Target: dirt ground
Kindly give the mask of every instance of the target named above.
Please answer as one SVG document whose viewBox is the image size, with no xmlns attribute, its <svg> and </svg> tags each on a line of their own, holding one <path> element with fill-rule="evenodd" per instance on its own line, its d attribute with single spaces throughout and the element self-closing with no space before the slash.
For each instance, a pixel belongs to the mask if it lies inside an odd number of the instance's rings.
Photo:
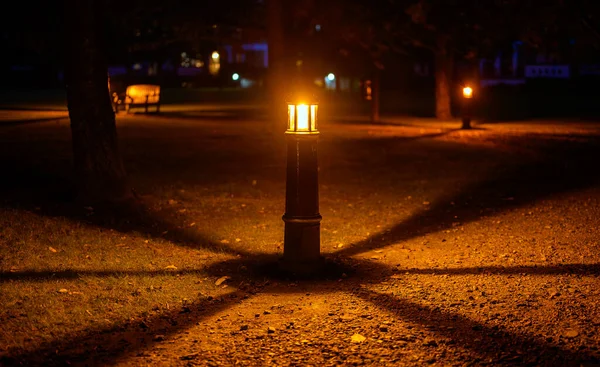
<svg viewBox="0 0 600 367">
<path fill-rule="evenodd" d="M 283 248 L 284 161 L 281 138 L 265 134 L 258 122 L 163 116 L 120 116 L 118 122 L 122 149 L 133 186 L 145 207 L 134 212 L 100 213 L 94 208 L 71 208 L 68 200 L 70 152 L 67 120 L 0 126 L 0 163 L 5 167 L 0 186 L 0 365 L 245 366 L 596 366 L 600 365 L 600 175 L 600 124 L 546 121 L 482 124 L 469 132 L 454 129 L 460 124 L 400 119 L 376 126 L 359 123 L 323 123 L 319 150 L 322 251 L 327 263 L 324 273 L 312 279 L 293 279 L 278 270 L 277 259 Z"/>
</svg>

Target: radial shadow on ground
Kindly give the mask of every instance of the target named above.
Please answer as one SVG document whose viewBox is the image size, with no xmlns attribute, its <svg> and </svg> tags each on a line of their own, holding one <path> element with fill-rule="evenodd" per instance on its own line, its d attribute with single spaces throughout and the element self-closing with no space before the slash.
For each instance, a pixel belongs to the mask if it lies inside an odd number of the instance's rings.
<svg viewBox="0 0 600 367">
<path fill-rule="evenodd" d="M 598 140 L 594 139 L 585 143 L 544 141 L 538 158 L 515 166 L 506 166 L 498 170 L 494 176 L 471 185 L 461 188 L 458 192 L 439 199 L 430 206 L 413 214 L 385 231 L 348 246 L 336 253 L 345 256 L 350 256 L 376 249 L 383 248 L 402 241 L 452 228 L 455 223 L 464 224 L 474 222 L 484 217 L 515 209 L 551 196 L 576 191 L 597 185 L 600 180 L 600 171 L 594 168 L 596 164 L 596 157 L 600 155 L 600 145 Z"/>
<path fill-rule="evenodd" d="M 371 303 L 381 309 L 391 312 L 403 321 L 427 326 L 439 336 L 444 337 L 461 347 L 466 348 L 478 356 L 478 360 L 464 361 L 466 363 L 476 363 L 481 362 L 507 366 L 521 366 L 525 365 L 538 366 L 578 366 L 600 362 L 598 358 L 582 350 L 576 351 L 567 350 L 529 335 L 526 331 L 515 333 L 496 326 L 489 326 L 483 323 L 479 323 L 457 313 L 442 311 L 437 308 L 419 305 L 390 294 L 384 294 L 364 289 L 352 291 L 355 296 Z"/>
<path fill-rule="evenodd" d="M 204 297 L 193 302 L 183 308 L 178 308 L 165 312 L 160 312 L 133 323 L 117 324 L 105 329 L 88 330 L 80 332 L 80 335 L 74 335 L 45 344 L 34 350 L 28 350 L 0 359 L 0 366 L 64 366 L 68 365 L 79 366 L 104 365 L 113 365 L 117 360 L 125 355 L 136 355 L 139 350 L 150 347 L 156 342 L 155 335 L 162 335 L 165 339 L 194 325 L 206 318 L 239 302 L 243 293 L 238 291 L 234 291 L 217 298 Z"/>
<path fill-rule="evenodd" d="M 55 341 L 33 350 L 22 351 L 5 358 L 1 362 L 8 366 L 36 364 L 41 361 L 50 366 L 70 364 L 77 365 L 111 364 L 125 355 L 135 355 L 142 349 L 150 347 L 154 342 L 151 338 L 158 334 L 169 337 L 220 311 L 233 307 L 250 293 L 303 294 L 308 290 L 315 294 L 326 294 L 336 292 L 347 292 L 390 312 L 406 322 L 432 326 L 429 330 L 441 336 L 454 340 L 458 347 L 468 348 L 483 361 L 492 360 L 498 365 L 522 365 L 528 363 L 536 365 L 573 365 L 577 362 L 598 362 L 597 358 L 583 351 L 573 352 L 528 335 L 526 331 L 517 334 L 497 327 L 474 321 L 459 314 L 421 305 L 386 294 L 382 294 L 366 289 L 370 285 L 377 285 L 398 271 L 383 264 L 349 258 L 339 258 L 327 259 L 329 265 L 324 272 L 311 278 L 296 279 L 278 269 L 278 255 L 259 255 L 216 263 L 204 269 L 173 271 L 174 275 L 199 273 L 212 276 L 231 275 L 230 284 L 246 284 L 237 290 L 216 299 L 204 298 L 190 304 L 184 309 L 177 309 L 148 316 L 141 320 L 112 326 L 108 328 L 90 330 Z M 88 271 L 68 270 L 62 271 L 1 273 L 0 279 L 14 281 L 36 281 L 77 278 L 81 276 L 144 276 L 165 274 L 165 271 Z M 484 267 L 480 269 L 484 274 L 507 274 L 522 273 L 535 275 L 550 274 L 597 274 L 599 264 L 572 264 L 567 266 L 531 267 Z M 446 273 L 451 275 L 480 274 L 469 267 Z M 408 269 L 409 274 L 428 274 L 433 270 L 423 269 Z M 438 274 L 445 274 L 442 269 Z"/>
<path fill-rule="evenodd" d="M 283 281 L 301 281 L 310 284 L 331 280 L 337 281 L 341 279 L 361 279 L 366 283 L 377 283 L 390 276 L 415 275 L 527 275 L 536 276 L 561 275 L 600 276 L 600 264 L 566 264 L 542 266 L 491 266 L 447 268 L 392 268 L 373 262 L 355 259 L 349 259 L 334 257 L 327 259 L 322 272 L 317 272 L 311 275 L 301 276 L 282 270 L 279 255 L 251 255 L 210 265 L 206 268 L 196 268 L 172 270 L 135 270 L 125 269 L 103 270 L 99 271 L 86 269 L 46 270 L 27 270 L 0 272 L 0 283 L 15 281 L 38 282 L 65 280 L 74 280 L 84 277 L 128 277 L 163 276 L 202 275 L 207 274 L 218 278 L 224 274 L 230 274 L 234 282 L 274 280 Z"/>
<path fill-rule="evenodd" d="M 113 230 L 123 233 L 131 233 L 136 232 L 157 239 L 163 239 L 180 246 L 233 254 L 249 254 L 242 249 L 235 249 L 223 244 L 214 242 L 204 234 L 193 228 L 184 228 L 168 219 L 168 213 L 155 211 L 142 200 L 135 199 L 116 205 L 107 205 L 100 207 L 86 207 L 78 204 L 73 196 L 74 188 L 71 182 L 66 176 L 66 172 L 56 171 L 52 172 L 38 166 L 28 171 L 19 171 L 17 175 L 0 183 L 0 207 L 31 211 L 37 214 L 52 217 L 64 217 L 90 225 Z"/>
</svg>

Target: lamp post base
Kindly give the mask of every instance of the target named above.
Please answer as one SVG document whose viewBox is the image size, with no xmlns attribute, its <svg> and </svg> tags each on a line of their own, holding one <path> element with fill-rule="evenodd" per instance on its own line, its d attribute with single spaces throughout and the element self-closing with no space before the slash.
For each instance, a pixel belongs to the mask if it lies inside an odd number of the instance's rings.
<svg viewBox="0 0 600 367">
<path fill-rule="evenodd" d="M 296 278 L 307 278 L 320 276 L 324 273 L 326 266 L 326 261 L 324 257 L 320 256 L 311 260 L 288 260 L 285 256 L 278 261 L 279 271 L 284 274 Z"/>
<path fill-rule="evenodd" d="M 471 118 L 467 117 L 463 117 L 462 120 L 462 129 L 471 129 Z"/>
<path fill-rule="evenodd" d="M 310 263 L 321 258 L 320 253 L 320 223 L 322 218 L 319 214 L 312 217 L 292 217 L 285 215 L 282 218 L 285 223 L 284 242 L 284 260 L 288 263 L 296 262 L 299 264 Z"/>
</svg>

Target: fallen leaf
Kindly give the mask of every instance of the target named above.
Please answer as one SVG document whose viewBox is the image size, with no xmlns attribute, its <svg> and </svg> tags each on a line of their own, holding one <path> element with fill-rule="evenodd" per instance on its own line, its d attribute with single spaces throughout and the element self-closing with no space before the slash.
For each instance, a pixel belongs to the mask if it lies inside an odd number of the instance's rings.
<svg viewBox="0 0 600 367">
<path fill-rule="evenodd" d="M 68 293 L 68 290 L 63 288 L 64 289 L 59 289 L 58 292 L 60 293 L 64 293 L 62 294 L 67 293 Z"/>
<path fill-rule="evenodd" d="M 174 265 L 170 265 L 166 267 L 165 268 L 165 269 L 170 270 L 175 270 L 178 268 Z"/>
<path fill-rule="evenodd" d="M 567 329 L 563 334 L 564 337 L 569 338 L 574 338 L 578 336 L 579 334 L 580 333 L 576 330 L 572 329 Z"/>
<path fill-rule="evenodd" d="M 236 238 L 235 241 L 237 242 L 241 242 L 241 239 L 240 238 Z"/>
<path fill-rule="evenodd" d="M 225 282 L 226 281 L 230 279 L 230 277 L 228 276 L 223 276 L 216 280 L 215 285 L 218 286 Z"/>
<path fill-rule="evenodd" d="M 229 241 L 225 239 L 223 240 L 221 240 L 220 243 L 227 244 L 229 243 Z"/>
<path fill-rule="evenodd" d="M 54 253 L 55 253 L 58 251 L 52 247 L 48 247 L 48 250 Z"/>
<path fill-rule="evenodd" d="M 351 342 L 358 343 L 360 343 L 366 340 L 366 337 L 363 336 L 359 334 L 353 334 L 351 338 Z"/>
<path fill-rule="evenodd" d="M 196 225 L 195 221 L 194 223 L 193 221 L 192 224 L 191 222 L 189 226 L 192 227 Z"/>
</svg>

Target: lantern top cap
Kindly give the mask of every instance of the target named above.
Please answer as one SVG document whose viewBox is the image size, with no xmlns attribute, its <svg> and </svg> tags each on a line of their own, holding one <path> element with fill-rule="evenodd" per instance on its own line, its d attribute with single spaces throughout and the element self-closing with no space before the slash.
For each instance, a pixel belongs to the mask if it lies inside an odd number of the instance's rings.
<svg viewBox="0 0 600 367">
<path fill-rule="evenodd" d="M 286 98 L 286 103 L 289 105 L 303 105 L 301 104 L 310 105 L 316 105 L 320 104 L 318 99 L 315 95 L 309 94 L 302 94 L 296 93 L 298 94 L 289 94 Z"/>
</svg>

